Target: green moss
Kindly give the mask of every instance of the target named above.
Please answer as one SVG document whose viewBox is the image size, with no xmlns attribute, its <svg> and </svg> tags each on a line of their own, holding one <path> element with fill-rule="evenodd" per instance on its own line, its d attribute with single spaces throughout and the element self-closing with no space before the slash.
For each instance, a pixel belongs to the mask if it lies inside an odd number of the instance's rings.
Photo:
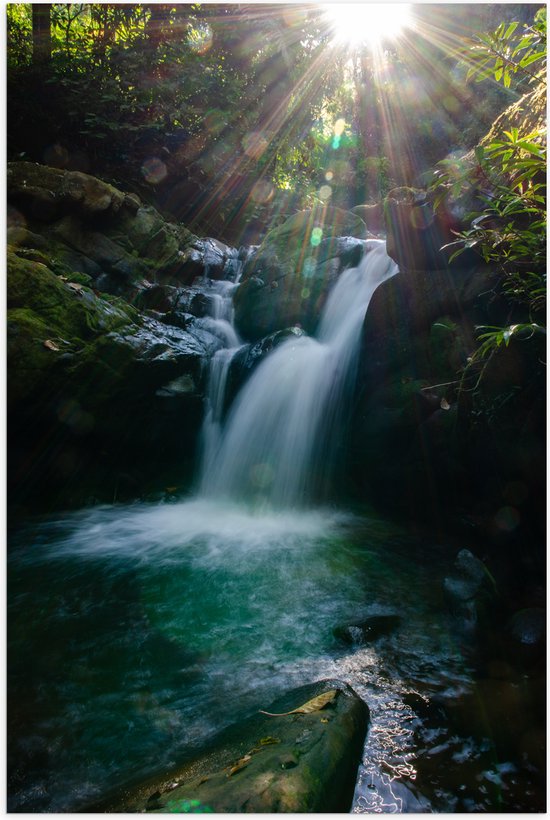
<svg viewBox="0 0 550 820">
<path fill-rule="evenodd" d="M 70 374 L 78 381 L 78 372 L 93 370 L 102 354 L 102 343 L 105 337 L 114 331 L 132 332 L 139 317 L 138 312 L 119 298 L 113 297 L 106 299 L 99 297 L 89 288 L 74 282 L 64 282 L 44 264 L 24 259 L 11 252 L 8 256 L 8 285 L 7 344 L 10 393 L 10 403 L 25 399 L 34 391 L 51 389 L 52 372 Z"/>
<path fill-rule="evenodd" d="M 306 260 L 316 259 L 318 247 L 322 241 L 328 238 L 347 235 L 363 238 L 366 234 L 366 225 L 357 215 L 342 209 L 330 207 L 318 207 L 310 210 L 298 212 L 292 216 L 281 225 L 268 233 L 260 250 L 260 255 L 265 249 L 270 249 L 276 253 L 280 260 L 288 260 L 289 264 L 295 271 L 300 272 Z"/>
</svg>

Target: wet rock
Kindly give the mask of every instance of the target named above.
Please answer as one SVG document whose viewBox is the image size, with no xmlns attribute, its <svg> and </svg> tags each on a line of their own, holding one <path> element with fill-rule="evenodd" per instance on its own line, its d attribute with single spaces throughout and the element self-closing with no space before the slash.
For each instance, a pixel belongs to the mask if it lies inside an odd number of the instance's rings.
<svg viewBox="0 0 550 820">
<path fill-rule="evenodd" d="M 522 668 L 529 668 L 540 662 L 544 662 L 546 645 L 546 612 L 543 608 L 531 607 L 516 612 L 511 618 L 507 625 L 507 644 L 508 655 L 514 663 Z"/>
<path fill-rule="evenodd" d="M 282 225 L 269 232 L 256 253 L 245 263 L 241 283 L 235 294 L 235 320 L 240 332 L 248 341 L 255 341 L 285 327 L 300 325 L 309 332 L 314 332 L 330 288 L 343 266 L 338 256 L 339 250 L 355 258 L 361 251 L 355 241 L 367 238 L 366 227 L 360 218 L 347 211 L 329 207 L 300 212 L 292 216 Z"/>
<path fill-rule="evenodd" d="M 337 691 L 335 700 L 319 711 L 275 717 L 258 714 L 230 727 L 209 743 L 204 750 L 170 771 L 150 778 L 147 782 L 127 787 L 100 805 L 85 810 L 113 812 L 171 812 L 204 811 L 228 813 L 347 812 L 350 808 L 369 715 L 367 706 L 344 682 L 328 680 L 301 687 L 278 699 L 265 711 L 288 712 L 331 688 Z"/>
<path fill-rule="evenodd" d="M 490 602 L 494 595 L 494 582 L 486 566 L 467 549 L 463 549 L 459 553 L 455 562 L 452 574 L 446 577 L 443 582 L 444 594 L 451 612 L 455 618 L 459 630 L 467 635 L 473 634 L 484 614 L 484 610 Z"/>
<path fill-rule="evenodd" d="M 383 637 L 386 637 L 394 633 L 400 626 L 401 618 L 396 615 L 381 615 L 377 616 L 372 616 L 365 620 L 359 623 L 335 628 L 333 634 L 340 641 L 348 645 L 364 645 L 378 640 Z"/>
<path fill-rule="evenodd" d="M 351 208 L 351 212 L 359 216 L 365 223 L 368 230 L 377 234 L 383 231 L 385 227 L 383 205 L 382 203 L 374 203 L 370 204 L 363 204 Z"/>
<path fill-rule="evenodd" d="M 452 252 L 441 250 L 443 246 L 455 240 L 456 236 L 452 231 L 460 229 L 460 224 L 441 206 L 435 209 L 427 193 L 419 189 L 409 188 L 396 188 L 389 193 L 384 202 L 385 223 L 387 232 L 387 253 L 399 264 L 400 268 L 408 270 L 437 270 L 445 267 Z"/>
<path fill-rule="evenodd" d="M 193 454 L 201 421 L 206 359 L 222 345 L 219 339 L 198 326 L 188 332 L 142 315 L 121 299 L 100 295 L 82 283 L 59 277 L 45 265 L 8 254 L 7 362 L 9 383 L 8 422 L 10 429 L 10 491 L 20 498 L 62 492 L 64 501 L 95 474 L 97 483 L 87 487 L 86 494 L 98 494 L 118 472 L 132 473 L 141 460 L 148 464 L 138 473 L 150 476 L 158 467 L 155 460 L 162 461 L 162 468 L 174 459 L 181 464 Z M 40 452 L 39 469 L 31 470 L 35 452 Z"/>
<path fill-rule="evenodd" d="M 228 375 L 227 392 L 227 403 L 229 404 L 242 386 L 256 368 L 273 349 L 289 339 L 307 335 L 304 330 L 298 327 L 292 327 L 270 334 L 254 344 L 244 345 L 239 349 L 231 361 Z"/>
</svg>

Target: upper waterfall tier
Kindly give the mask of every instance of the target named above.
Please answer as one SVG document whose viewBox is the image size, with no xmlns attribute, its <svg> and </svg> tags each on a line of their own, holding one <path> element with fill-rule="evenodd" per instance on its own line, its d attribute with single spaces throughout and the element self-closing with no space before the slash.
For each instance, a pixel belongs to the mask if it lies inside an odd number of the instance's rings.
<svg viewBox="0 0 550 820">
<path fill-rule="evenodd" d="M 355 380 L 361 328 L 372 295 L 379 284 L 397 272 L 397 265 L 387 256 L 384 242 L 372 239 L 367 246 L 367 252 L 358 266 L 345 270 L 338 279 L 325 306 L 316 337 L 290 338 L 272 351 L 258 367 L 236 398 L 221 434 L 216 452 L 210 451 L 203 468 L 201 491 L 205 496 L 238 498 L 254 501 L 263 501 L 279 507 L 298 507 L 327 491 L 339 444 L 345 431 L 347 401 Z"/>
</svg>

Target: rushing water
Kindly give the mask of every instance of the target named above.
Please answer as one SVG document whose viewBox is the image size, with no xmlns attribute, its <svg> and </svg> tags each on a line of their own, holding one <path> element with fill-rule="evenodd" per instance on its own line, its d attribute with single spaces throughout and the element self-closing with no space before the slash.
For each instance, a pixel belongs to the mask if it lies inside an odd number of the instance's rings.
<svg viewBox="0 0 550 820">
<path fill-rule="evenodd" d="M 265 500 L 283 509 L 302 507 L 314 497 L 326 495 L 339 436 L 344 428 L 346 401 L 354 382 L 361 330 L 370 299 L 380 283 L 397 272 L 397 267 L 387 255 L 383 241 L 371 240 L 360 266 L 343 271 L 327 300 L 316 337 L 291 338 L 276 348 L 259 366 L 235 400 L 224 430 L 216 449 L 210 445 L 201 484 L 202 493 L 209 497 Z"/>
<path fill-rule="evenodd" d="M 223 394 L 229 360 L 240 342 L 232 329 L 227 289 L 222 286 L 211 321 L 228 344 L 213 360 L 205 425 L 202 495 L 176 503 L 103 507 L 32 521 L 10 534 L 8 564 L 8 810 L 18 812 L 62 812 L 82 809 L 112 788 L 170 766 L 223 727 L 265 706 L 289 688 L 327 677 L 347 681 L 370 705 L 371 724 L 357 781 L 353 812 L 541 810 L 540 788 L 519 756 L 496 759 L 490 727 L 475 728 L 449 719 L 450 707 L 475 694 L 476 682 L 442 599 L 443 579 L 455 555 L 444 545 L 414 538 L 388 522 L 327 507 L 306 507 L 309 494 L 326 482 L 337 442 L 333 435 L 345 420 L 345 395 L 354 378 L 355 352 L 365 311 L 376 285 L 394 271 L 380 243 L 374 243 L 361 266 L 344 273 L 330 298 L 316 339 L 295 339 L 281 345 L 258 368 L 223 424 Z M 384 613 L 399 616 L 399 626 L 368 645 L 346 646 L 338 641 L 333 630 Z"/>
</svg>

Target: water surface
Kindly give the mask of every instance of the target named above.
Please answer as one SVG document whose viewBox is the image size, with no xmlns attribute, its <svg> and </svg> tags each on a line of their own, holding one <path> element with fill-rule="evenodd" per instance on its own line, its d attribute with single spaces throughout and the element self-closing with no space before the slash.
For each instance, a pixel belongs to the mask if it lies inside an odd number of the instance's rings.
<svg viewBox="0 0 550 820">
<path fill-rule="evenodd" d="M 330 676 L 347 681 L 369 705 L 373 719 L 359 773 L 353 812 L 502 810 L 514 789 L 514 777 L 525 805 L 537 805 L 537 796 L 525 797 L 525 788 L 535 788 L 515 761 L 496 759 L 490 737 L 476 736 L 449 725 L 439 705 L 473 691 L 475 682 L 444 609 L 440 586 L 454 553 L 439 543 L 421 542 L 390 523 L 329 508 L 291 513 L 254 511 L 232 504 L 197 499 L 172 504 L 101 507 L 31 522 L 11 535 L 8 565 L 9 602 L 8 721 L 9 810 L 19 812 L 74 811 L 122 783 L 173 764 L 221 728 L 263 707 L 287 689 Z M 367 646 L 344 646 L 334 638 L 333 628 L 390 612 L 402 617 L 398 629 Z"/>
</svg>

